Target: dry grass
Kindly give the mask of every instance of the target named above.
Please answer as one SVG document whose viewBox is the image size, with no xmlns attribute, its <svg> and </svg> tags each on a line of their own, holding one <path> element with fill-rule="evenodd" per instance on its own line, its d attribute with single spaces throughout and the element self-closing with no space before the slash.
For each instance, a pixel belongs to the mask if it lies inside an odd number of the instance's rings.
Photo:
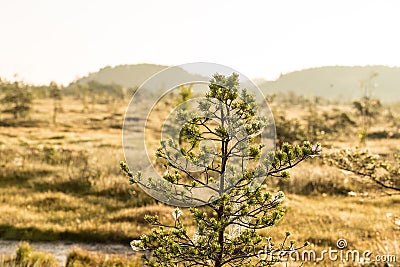
<svg viewBox="0 0 400 267">
<path fill-rule="evenodd" d="M 127 242 L 139 236 L 144 230 L 142 224 L 137 224 L 124 215 L 119 215 L 122 211 L 155 203 L 139 189 L 129 186 L 126 178 L 121 175 L 118 162 L 124 158 L 121 141 L 121 130 L 112 128 L 112 124 L 121 124 L 123 111 L 109 123 L 99 124 L 95 127 L 84 122 L 93 121 L 93 117 L 105 117 L 109 114 L 106 108 L 99 105 L 92 113 L 81 113 L 78 101 L 74 105 L 66 105 L 58 120 L 59 124 L 46 127 L 2 127 L 0 135 L 0 203 L 2 214 L 0 225 L 0 237 L 4 239 L 49 240 L 68 240 L 115 242 Z M 51 102 L 42 102 L 35 105 L 36 112 L 31 115 L 33 121 L 39 118 L 50 119 Z"/>
<path fill-rule="evenodd" d="M 285 205 L 287 206 L 287 213 L 281 223 L 265 232 L 266 235 L 270 235 L 277 240 L 281 240 L 284 235 L 284 230 L 293 233 L 292 239 L 301 244 L 308 240 L 311 244 L 306 249 L 312 249 L 320 253 L 325 249 L 337 249 L 337 241 L 344 238 L 348 244 L 347 249 L 362 251 L 369 250 L 373 252 L 373 255 L 396 255 L 399 260 L 400 246 L 400 229 L 394 225 L 392 218 L 388 218 L 387 214 L 391 213 L 399 215 L 399 211 L 400 197 L 384 197 L 374 198 L 333 196 L 329 197 L 318 196 L 310 197 L 295 195 L 288 195 Z M 333 263 L 326 261 L 327 266 Z"/>
<path fill-rule="evenodd" d="M 84 113 L 81 102 L 66 98 L 63 105 L 64 112 L 59 115 L 57 125 L 51 125 L 51 100 L 37 100 L 29 125 L 13 124 L 5 114 L 1 118 L 12 126 L 0 127 L 0 238 L 23 240 L 59 240 L 111 242 L 127 242 L 150 230 L 142 218 L 146 214 L 159 215 L 163 221 L 172 221 L 170 214 L 173 208 L 158 204 L 138 187 L 130 186 L 119 170 L 119 161 L 124 159 L 121 140 L 121 131 L 124 109 L 127 103 L 122 102 L 115 106 L 95 105 Z M 369 249 L 377 254 L 397 254 L 400 261 L 400 231 L 385 214 L 389 213 L 400 216 L 400 197 L 384 197 L 372 185 L 322 164 L 320 159 L 315 159 L 293 170 L 291 180 L 269 185 L 272 191 L 283 190 L 287 195 L 287 214 L 280 224 L 263 233 L 281 241 L 285 231 L 293 232 L 293 238 L 301 243 L 307 240 L 318 251 L 336 246 L 336 241 L 343 237 L 349 242 L 349 248 L 361 250 Z M 369 140 L 368 145 L 371 152 L 389 155 L 400 151 L 400 144 L 397 140 L 379 139 Z M 71 257 L 82 262 L 78 266 L 88 266 L 94 262 L 104 261 L 104 255 L 93 256 L 79 250 L 72 252 Z M 154 117 L 149 123 L 150 138 L 147 143 L 155 147 L 161 121 L 159 117 Z M 344 142 L 330 141 L 322 145 L 329 150 L 358 145 L 355 136 Z M 347 196 L 348 191 L 359 193 L 357 197 Z M 140 266 L 119 264 L 106 266 Z M 300 107 L 295 114 L 303 112 Z M 183 218 L 188 224 L 190 218 Z M 84 262 L 87 257 L 90 264 Z"/>
<path fill-rule="evenodd" d="M 76 248 L 68 254 L 67 259 L 66 267 L 90 267 L 94 266 L 111 267 L 136 267 L 141 266 L 141 261 L 139 257 L 116 256 L 112 256 L 96 253 L 91 253 L 81 249 Z"/>
<path fill-rule="evenodd" d="M 58 261 L 53 257 L 49 254 L 41 252 L 32 251 L 32 250 L 29 244 L 25 242 L 21 242 L 18 247 L 15 257 L 11 257 L 0 259 L 0 266 L 5 267 L 58 267 Z"/>
</svg>

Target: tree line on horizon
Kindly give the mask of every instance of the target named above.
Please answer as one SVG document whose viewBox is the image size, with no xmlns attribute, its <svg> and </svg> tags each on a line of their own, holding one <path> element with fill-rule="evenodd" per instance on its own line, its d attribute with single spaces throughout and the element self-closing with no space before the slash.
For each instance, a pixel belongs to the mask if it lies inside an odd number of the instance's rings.
<svg viewBox="0 0 400 267">
<path fill-rule="evenodd" d="M 67 87 L 52 81 L 47 85 L 35 85 L 29 84 L 21 80 L 10 81 L 5 79 L 0 78 L 0 98 L 1 112 L 11 115 L 14 120 L 19 120 L 24 119 L 28 116 L 32 109 L 34 99 L 53 99 L 53 111 L 52 122 L 56 123 L 58 113 L 62 112 L 62 102 L 64 97 L 71 97 L 76 100 L 80 100 L 84 106 L 84 110 L 89 110 L 89 104 L 108 104 L 123 99 L 132 95 L 136 88 L 125 88 L 117 84 L 103 84 L 92 80 L 84 83 L 77 81 L 70 83 Z"/>
</svg>

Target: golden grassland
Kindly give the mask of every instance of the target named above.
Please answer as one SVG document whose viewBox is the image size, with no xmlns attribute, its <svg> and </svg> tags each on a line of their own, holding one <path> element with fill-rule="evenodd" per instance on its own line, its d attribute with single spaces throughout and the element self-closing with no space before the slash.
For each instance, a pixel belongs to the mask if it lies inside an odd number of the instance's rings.
<svg viewBox="0 0 400 267">
<path fill-rule="evenodd" d="M 52 102 L 48 100 L 35 100 L 34 109 L 24 122 L 13 122 L 10 116 L 1 113 L 0 120 L 6 123 L 0 127 L 0 239 L 47 241 L 65 240 L 89 242 L 119 242 L 126 243 L 151 230 L 142 218 L 147 214 L 159 215 L 162 221 L 172 222 L 172 208 L 156 202 L 135 186 L 131 186 L 119 170 L 119 161 L 124 159 L 121 132 L 122 123 L 127 100 L 111 105 L 90 104 L 86 110 L 80 101 L 68 98 L 63 100 L 63 111 L 57 116 L 57 124 L 52 123 Z M 272 191 L 283 190 L 286 194 L 285 206 L 288 212 L 279 224 L 263 232 L 279 242 L 287 231 L 292 233 L 291 238 L 301 244 L 305 241 L 311 242 L 310 247 L 318 251 L 336 246 L 336 241 L 340 238 L 346 239 L 351 249 L 370 250 L 375 254 L 392 254 L 397 256 L 400 263 L 400 229 L 392 223 L 394 215 L 400 217 L 400 196 L 386 196 L 372 184 L 324 164 L 320 158 L 308 161 L 292 171 L 292 177 L 287 181 L 272 181 L 266 185 Z M 368 141 L 368 147 L 372 153 L 388 154 L 400 152 L 400 142 L 395 139 L 377 139 Z M 355 135 L 322 141 L 325 151 L 356 146 L 359 138 Z M 149 144 L 156 146 L 162 116 L 150 118 L 149 126 L 151 138 Z M 299 107 L 285 110 L 292 117 L 307 111 Z M 183 221 L 190 225 L 189 211 L 184 210 Z M 92 260 L 100 262 L 104 255 L 96 255 Z M 82 258 L 86 257 L 84 251 L 73 251 Z M 114 266 L 136 266 L 137 262 L 129 265 L 125 259 L 125 265 L 109 265 Z M 166 109 L 158 108 L 159 114 L 167 113 Z M 357 192 L 357 196 L 348 196 L 349 191 Z M 81 263 L 69 266 L 90 266 Z M 349 111 L 348 107 L 334 107 Z"/>
</svg>

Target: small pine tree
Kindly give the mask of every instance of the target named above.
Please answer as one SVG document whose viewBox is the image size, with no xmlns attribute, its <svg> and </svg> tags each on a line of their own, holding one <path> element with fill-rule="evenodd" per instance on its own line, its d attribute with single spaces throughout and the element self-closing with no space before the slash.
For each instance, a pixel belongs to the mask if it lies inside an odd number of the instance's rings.
<svg viewBox="0 0 400 267">
<path fill-rule="evenodd" d="M 7 108 L 2 111 L 5 113 L 11 113 L 15 119 L 23 118 L 28 115 L 31 109 L 32 105 L 33 97 L 31 92 L 29 86 L 19 81 L 12 82 L 14 83 L 8 82 L 2 82 L 1 85 L 2 91 L 5 93 L 4 96 L 1 100 L 2 103 L 6 105 Z"/>
<path fill-rule="evenodd" d="M 304 246 L 295 247 L 293 242 L 288 241 L 289 232 L 280 244 L 273 244 L 270 239 L 259 234 L 259 230 L 274 226 L 284 216 L 284 210 L 281 205 L 285 198 L 284 193 L 280 191 L 275 194 L 265 191 L 265 187 L 257 185 L 261 178 L 289 178 L 287 170 L 294 167 L 301 162 L 320 153 L 320 145 L 313 146 L 308 142 L 298 145 L 283 144 L 281 149 L 261 159 L 261 165 L 250 164 L 260 159 L 263 145 L 255 143 L 260 133 L 268 124 L 268 119 L 257 115 L 255 98 L 245 90 L 240 88 L 239 79 L 237 73 L 227 77 L 216 73 L 211 80 L 205 99 L 199 101 L 199 108 L 205 114 L 215 114 L 214 119 L 197 117 L 188 111 L 183 110 L 179 113 L 181 118 L 186 121 L 181 132 L 187 145 L 178 146 L 168 141 L 162 142 L 156 154 L 157 158 L 164 160 L 167 170 L 163 178 L 175 185 L 181 185 L 190 190 L 199 184 L 211 191 L 215 191 L 218 197 L 209 202 L 204 202 L 201 207 L 193 207 L 188 210 L 195 226 L 195 230 L 192 234 L 180 219 L 183 213 L 178 207 L 172 213 L 175 222 L 172 226 L 161 222 L 157 216 L 146 216 L 145 220 L 154 227 L 151 233 L 141 237 L 139 242 L 131 243 L 132 247 L 151 251 L 151 257 L 144 255 L 145 265 L 150 266 L 212 266 L 216 267 L 229 266 L 270 266 L 279 261 L 278 251 L 293 251 Z M 130 182 L 150 190 L 156 188 L 164 191 L 169 200 L 180 200 L 185 197 L 167 185 L 152 183 L 150 179 L 145 179 L 140 172 L 132 173 L 125 162 L 121 162 L 121 169 L 129 178 Z M 189 161 L 197 163 L 201 170 L 192 171 L 183 164 L 179 165 L 174 156 L 178 151 Z M 240 128 L 230 114 L 237 114 L 246 132 L 245 138 L 234 141 L 232 133 Z M 212 140 L 216 143 L 217 151 L 211 152 L 198 144 L 206 140 Z M 238 159 L 240 163 L 236 169 L 230 162 Z M 215 158 L 211 161 L 206 160 L 211 153 Z M 215 177 L 220 177 L 219 183 L 214 183 Z M 259 257 L 261 251 L 269 257 Z"/>
<path fill-rule="evenodd" d="M 376 86 L 371 82 L 380 74 L 377 72 L 372 72 L 366 80 L 360 81 L 360 87 L 363 93 L 363 95 L 361 99 L 353 102 L 353 105 L 357 112 L 361 117 L 361 128 L 359 132 L 360 145 L 365 146 L 367 142 L 368 132 L 372 122 L 375 117 L 379 112 L 381 105 L 380 100 L 372 98 L 372 89 Z"/>
<path fill-rule="evenodd" d="M 49 95 L 53 100 L 53 123 L 56 124 L 57 114 L 59 112 L 62 110 L 61 102 L 62 100 L 62 90 L 60 86 L 56 83 L 53 81 L 52 81 L 49 86 Z"/>
<path fill-rule="evenodd" d="M 192 86 L 185 86 L 183 85 L 180 87 L 179 96 L 178 102 L 181 103 L 188 101 L 190 99 L 191 99 L 193 93 L 192 92 Z"/>
</svg>

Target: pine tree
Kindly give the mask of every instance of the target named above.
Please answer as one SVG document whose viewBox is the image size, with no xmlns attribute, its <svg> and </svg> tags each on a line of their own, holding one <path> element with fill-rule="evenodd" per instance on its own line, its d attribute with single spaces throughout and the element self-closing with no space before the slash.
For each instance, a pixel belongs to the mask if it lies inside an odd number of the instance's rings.
<svg viewBox="0 0 400 267">
<path fill-rule="evenodd" d="M 257 115 L 257 105 L 254 97 L 245 89 L 240 89 L 239 76 L 235 73 L 227 77 L 219 74 L 214 74 L 205 98 L 199 101 L 199 108 L 205 116 L 201 117 L 194 116 L 190 111 L 180 110 L 179 116 L 185 123 L 180 133 L 184 136 L 184 144 L 179 146 L 172 141 L 163 141 L 156 154 L 157 158 L 163 160 L 167 170 L 163 178 L 176 186 L 180 185 L 190 192 L 198 185 L 218 196 L 209 201 L 199 198 L 195 199 L 200 205 L 193 206 L 183 213 L 178 207 L 173 211 L 174 225 L 168 225 L 161 222 L 157 216 L 146 216 L 145 220 L 153 226 L 152 232 L 141 237 L 140 241 L 130 244 L 136 248 L 151 251 L 151 257 L 144 255 L 145 264 L 149 266 L 256 266 L 270 266 L 280 260 L 275 250 L 290 252 L 303 247 L 303 245 L 295 247 L 294 242 L 288 242 L 289 232 L 280 244 L 273 244 L 270 239 L 259 234 L 259 230 L 274 226 L 284 216 L 284 210 L 281 205 L 285 198 L 284 193 L 280 191 L 274 194 L 266 191 L 264 186 L 260 186 L 262 181 L 266 182 L 270 179 L 289 178 L 289 170 L 308 158 L 319 155 L 321 151 L 320 145 L 313 146 L 308 142 L 298 145 L 283 144 L 281 149 L 262 157 L 263 144 L 257 143 L 261 132 L 271 122 L 266 118 Z M 161 183 L 156 183 L 143 176 L 141 172 L 132 173 L 125 162 L 121 162 L 121 168 L 132 184 L 140 184 L 143 188 L 162 190 L 170 202 L 186 200 L 189 204 L 192 199 L 174 187 Z M 195 226 L 195 231 L 190 235 L 188 227 L 181 222 L 180 217 L 185 215 L 189 212 Z M 200 143 L 212 140 L 215 144 L 216 151 L 211 150 Z M 194 172 L 188 166 L 190 161 L 201 167 Z M 266 257 L 259 257 L 262 250 L 264 254 L 271 254 Z M 183 155 L 183 165 L 182 160 L 178 155 Z M 251 164 L 258 161 L 261 164 Z"/>
<path fill-rule="evenodd" d="M 62 99 L 62 92 L 61 88 L 57 83 L 53 82 L 51 82 L 49 86 L 49 94 L 51 99 L 52 97 L 53 101 L 53 123 L 56 124 L 57 115 L 58 111 L 59 113 L 62 109 L 61 103 Z"/>
<path fill-rule="evenodd" d="M 14 83 L 8 82 L 1 82 L 1 87 L 3 92 L 5 93 L 3 99 L 2 97 L 1 102 L 5 104 L 7 108 L 2 112 L 6 113 L 10 113 L 13 115 L 14 119 L 18 119 L 24 117 L 28 114 L 31 109 L 33 98 L 32 94 L 28 86 L 22 82 L 18 81 L 12 82 Z"/>
</svg>

